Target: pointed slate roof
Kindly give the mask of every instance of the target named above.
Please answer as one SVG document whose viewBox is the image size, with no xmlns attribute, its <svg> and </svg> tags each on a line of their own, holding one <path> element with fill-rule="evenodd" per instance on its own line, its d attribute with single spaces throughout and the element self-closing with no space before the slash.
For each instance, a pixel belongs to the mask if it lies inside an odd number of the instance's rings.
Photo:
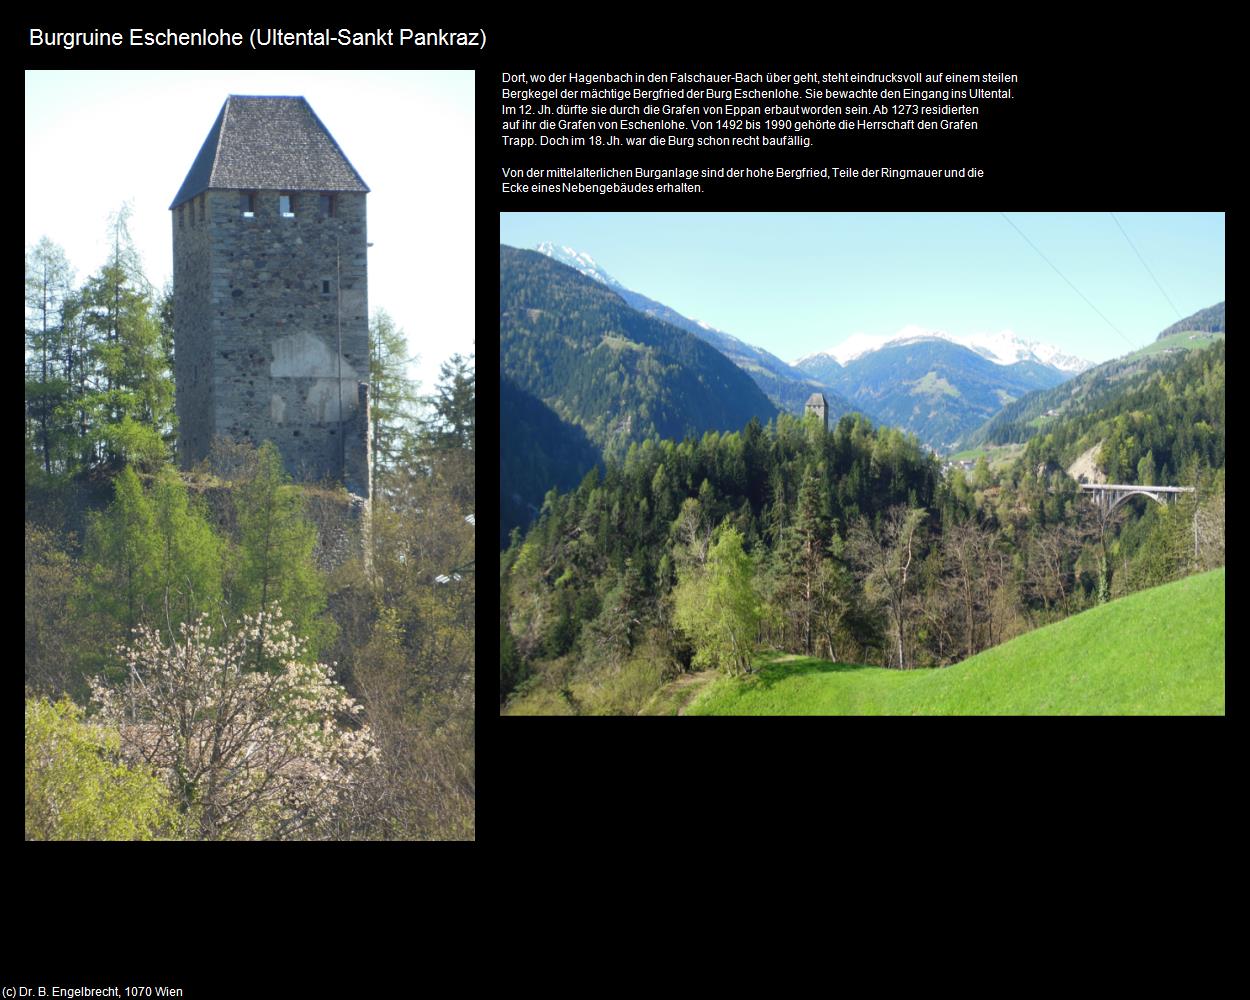
<svg viewBox="0 0 1250 1000">
<path fill-rule="evenodd" d="M 805 405 L 808 407 L 817 406 L 827 408 L 827 402 L 822 393 L 814 392 L 809 397 Z"/>
<path fill-rule="evenodd" d="M 230 95 L 220 113 L 170 208 L 178 205 L 208 189 L 356 191 L 368 193 L 369 189 L 303 96 L 248 96 Z"/>
</svg>

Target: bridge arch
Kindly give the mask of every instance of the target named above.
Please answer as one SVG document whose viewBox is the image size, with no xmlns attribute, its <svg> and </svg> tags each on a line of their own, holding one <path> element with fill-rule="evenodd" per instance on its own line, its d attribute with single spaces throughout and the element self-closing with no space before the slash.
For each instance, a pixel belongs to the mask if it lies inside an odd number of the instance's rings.
<svg viewBox="0 0 1250 1000">
<path fill-rule="evenodd" d="M 1128 498 L 1135 495 L 1145 496 L 1161 505 L 1169 504 L 1180 493 L 1195 491 L 1190 487 L 1145 486 L 1134 484 L 1081 484 L 1081 490 L 1086 493 L 1103 512 L 1104 517 L 1109 517 L 1112 512 Z"/>
</svg>

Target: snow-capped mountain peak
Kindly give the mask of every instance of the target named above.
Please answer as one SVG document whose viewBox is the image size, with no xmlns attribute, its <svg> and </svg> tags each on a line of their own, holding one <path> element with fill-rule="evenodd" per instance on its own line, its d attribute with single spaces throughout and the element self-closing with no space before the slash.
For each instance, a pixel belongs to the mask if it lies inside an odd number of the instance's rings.
<svg viewBox="0 0 1250 1000">
<path fill-rule="evenodd" d="M 890 334 L 870 334 L 859 331 L 853 333 L 833 348 L 795 361 L 796 365 L 820 354 L 831 356 L 844 365 L 857 358 L 887 346 L 936 339 L 943 340 L 963 346 L 999 365 L 1009 365 L 1024 361 L 1030 361 L 1066 372 L 1077 373 L 1092 367 L 1091 363 L 1064 353 L 1052 345 L 1042 344 L 1021 338 L 1008 329 L 995 332 L 981 332 L 964 335 L 955 335 L 943 330 L 930 329 L 912 324 Z"/>
<path fill-rule="evenodd" d="M 535 247 L 536 251 L 572 268 L 592 279 L 613 288 L 623 288 L 623 285 L 599 266 L 589 254 L 567 246 L 557 245 L 550 241 L 543 241 Z"/>
<path fill-rule="evenodd" d="M 535 247 L 536 251 L 545 254 L 560 263 L 573 268 L 588 277 L 617 290 L 624 290 L 625 286 L 601 268 L 589 254 L 567 246 L 558 246 L 551 241 L 543 241 Z M 742 341 L 698 319 L 691 320 L 703 330 L 729 337 L 736 341 Z"/>
</svg>

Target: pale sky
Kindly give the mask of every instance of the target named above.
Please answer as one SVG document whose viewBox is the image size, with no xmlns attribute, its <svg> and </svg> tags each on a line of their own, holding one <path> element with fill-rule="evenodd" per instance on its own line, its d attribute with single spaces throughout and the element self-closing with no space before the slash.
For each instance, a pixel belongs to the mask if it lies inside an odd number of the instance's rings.
<svg viewBox="0 0 1250 1000">
<path fill-rule="evenodd" d="M 133 204 L 131 227 L 147 276 L 159 290 L 172 271 L 172 228 L 169 207 L 229 94 L 304 96 L 368 185 L 369 309 L 385 309 L 408 335 L 409 351 L 420 358 L 410 369 L 423 394 L 432 392 L 440 363 L 452 355 L 474 353 L 474 73 L 470 71 L 27 71 L 25 75 L 25 242 L 28 248 L 45 235 L 65 249 L 80 283 L 107 260 L 107 217 L 129 199 Z"/>
</svg>

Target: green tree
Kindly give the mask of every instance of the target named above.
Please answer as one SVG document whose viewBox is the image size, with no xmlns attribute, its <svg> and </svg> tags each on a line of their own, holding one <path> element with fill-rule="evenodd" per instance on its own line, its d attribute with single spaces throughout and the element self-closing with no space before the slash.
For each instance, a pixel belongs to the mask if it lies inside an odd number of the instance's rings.
<svg viewBox="0 0 1250 1000">
<path fill-rule="evenodd" d="M 42 699 L 27 699 L 25 705 L 25 840 L 148 840 L 169 838 L 178 828 L 176 813 L 159 779 L 130 768 L 120 761 L 120 738 L 117 730 L 84 723 L 82 710 L 66 698 L 54 704 Z"/>
<path fill-rule="evenodd" d="M 62 248 L 44 236 L 35 247 L 27 250 L 25 279 L 26 305 L 26 392 L 28 433 L 36 448 L 46 475 L 65 470 L 64 444 L 72 434 L 72 428 L 65 425 L 62 408 L 69 394 L 70 384 L 66 372 L 67 332 L 64 320 L 67 302 L 71 294 L 72 270 Z"/>
<path fill-rule="evenodd" d="M 610 663 L 617 667 L 628 658 L 641 635 L 646 613 L 645 588 L 640 572 L 632 559 L 627 558 L 625 571 L 606 592 L 602 602 L 602 608 L 597 618 L 587 626 L 591 641 Z"/>
<path fill-rule="evenodd" d="M 815 626 L 820 636 L 824 641 L 829 659 L 834 661 L 838 659 L 837 650 L 840 637 L 845 634 L 845 622 L 853 613 L 856 601 L 856 591 L 852 574 L 841 560 L 842 542 L 835 533 L 832 537 L 832 557 L 824 559 L 821 563 L 815 584 L 815 600 L 813 606 Z"/>
<path fill-rule="evenodd" d="M 144 275 L 128 227 L 131 206 L 126 205 L 109 219 L 112 252 L 107 263 L 89 279 L 80 296 L 83 320 L 89 332 L 94 368 L 94 383 L 82 401 L 96 455 L 107 460 L 139 461 L 157 465 L 167 454 L 165 439 L 170 433 L 174 422 L 174 386 L 168 366 L 162 327 L 152 288 Z"/>
<path fill-rule="evenodd" d="M 427 446 L 437 450 L 459 449 L 472 454 L 475 448 L 475 375 L 472 355 L 468 359 L 456 354 L 441 365 L 435 394 L 427 400 L 435 415 L 426 425 Z"/>
<path fill-rule="evenodd" d="M 190 506 L 186 488 L 177 472 L 168 466 L 161 469 L 149 494 L 145 493 L 134 469 L 128 465 L 114 480 L 115 499 L 106 512 L 90 518 L 86 546 L 86 606 L 105 630 L 121 639 L 141 622 L 161 628 L 169 638 L 178 626 L 204 612 L 216 612 L 222 596 L 222 546 L 204 515 Z"/>
<path fill-rule="evenodd" d="M 194 619 L 202 612 L 217 612 L 222 598 L 222 545 L 203 513 L 191 507 L 183 479 L 172 467 L 164 466 L 157 475 L 151 498 L 154 531 L 157 542 L 154 588 L 161 605 L 158 622 L 167 628 L 166 636 L 171 640 L 177 625 Z"/>
<path fill-rule="evenodd" d="M 412 453 L 417 403 L 416 384 L 407 378 L 407 364 L 413 360 L 407 353 L 407 341 L 403 330 L 398 327 L 386 311 L 376 310 L 370 326 L 370 397 L 373 461 L 376 472 L 384 472 L 397 467 L 404 455 Z"/>
<path fill-rule="evenodd" d="M 983 489 L 991 484 L 991 474 L 985 454 L 980 454 L 977 459 L 973 470 L 971 486 L 978 490 Z"/>
<path fill-rule="evenodd" d="M 318 619 L 326 605 L 326 590 L 312 556 L 316 542 L 316 528 L 306 519 L 304 495 L 298 487 L 289 484 L 276 446 L 266 440 L 258 450 L 249 475 L 235 487 L 234 494 L 239 537 L 237 558 L 229 602 L 234 617 L 257 612 L 269 613 L 279 606 L 284 617 L 294 624 L 297 634 L 309 639 L 310 655 L 317 655 L 323 644 L 331 639 L 332 624 Z"/>
<path fill-rule="evenodd" d="M 706 567 L 701 570 L 693 565 L 679 571 L 679 583 L 674 596 L 675 623 L 695 642 L 694 665 L 721 668 L 733 673 L 749 672 L 762 614 L 762 607 L 754 584 L 752 561 L 744 551 L 742 534 L 734 528 L 723 528 L 709 551 Z"/>
<path fill-rule="evenodd" d="M 155 614 L 160 545 L 155 528 L 155 517 L 151 501 L 144 493 L 139 479 L 132 467 L 126 466 L 114 481 L 114 499 L 105 513 L 94 515 L 89 519 L 86 544 L 86 558 L 89 568 L 87 587 L 89 606 L 123 635 Z"/>
<path fill-rule="evenodd" d="M 793 522 L 783 529 L 775 551 L 780 577 L 774 599 L 783 615 L 792 625 L 795 638 L 806 654 L 811 655 L 819 592 L 820 569 L 824 558 L 826 529 L 820 513 L 821 501 L 821 484 L 816 470 L 809 466 L 801 485 Z M 819 427 L 819 419 L 809 415 L 809 419 Z"/>
</svg>

